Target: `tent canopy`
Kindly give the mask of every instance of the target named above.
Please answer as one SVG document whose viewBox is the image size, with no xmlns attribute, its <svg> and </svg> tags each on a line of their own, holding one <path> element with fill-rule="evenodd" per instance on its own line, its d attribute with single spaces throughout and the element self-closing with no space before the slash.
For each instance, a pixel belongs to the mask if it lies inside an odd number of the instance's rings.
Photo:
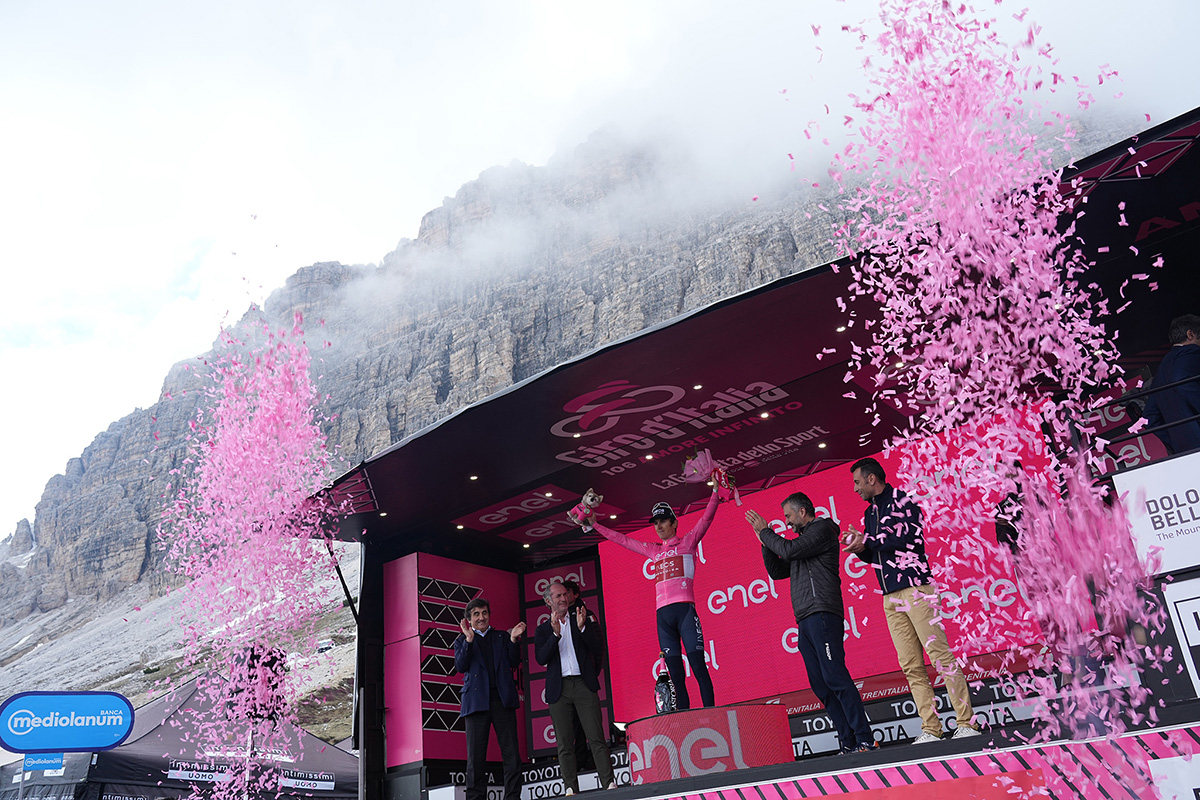
<svg viewBox="0 0 1200 800">
<path fill-rule="evenodd" d="M 89 774 L 90 783 L 189 788 L 191 783 L 178 775 L 189 769 L 188 762 L 214 764 L 217 771 L 229 765 L 240 769 L 245 760 L 245 743 L 228 746 L 223 753 L 200 753 L 194 713 L 212 714 L 210 702 L 194 679 L 137 710 L 133 733 L 120 747 L 98 753 Z M 282 750 L 261 751 L 255 747 L 255 762 L 272 765 L 281 772 L 284 784 L 283 795 L 326 797 L 356 797 L 358 793 L 358 767 L 356 758 L 300 728 L 292 727 L 277 738 L 284 743 Z M 319 787 L 296 787 L 292 793 L 287 791 L 287 783 L 297 781 L 317 781 Z"/>
<path fill-rule="evenodd" d="M 47 775 L 42 770 L 31 772 L 25 783 L 25 796 L 45 800 L 69 800 L 76 796 L 79 785 L 87 783 L 85 797 L 96 800 L 130 798 L 182 797 L 191 793 L 192 783 L 178 776 L 181 765 L 192 763 L 212 764 L 215 772 L 230 766 L 240 769 L 245 762 L 244 742 L 240 756 L 231 749 L 221 754 L 199 753 L 193 711 L 209 712 L 208 702 L 194 680 L 180 686 L 135 711 L 133 731 L 122 746 L 97 753 L 65 753 L 64 775 Z M 358 758 L 301 729 L 292 727 L 279 738 L 288 744 L 282 751 L 255 752 L 255 760 L 279 770 L 284 782 L 280 797 L 358 797 Z M 13 800 L 17 795 L 16 774 L 20 767 L 20 761 L 0 767 L 0 800 Z M 290 792 L 287 784 L 304 782 L 318 786 L 295 786 Z"/>
</svg>

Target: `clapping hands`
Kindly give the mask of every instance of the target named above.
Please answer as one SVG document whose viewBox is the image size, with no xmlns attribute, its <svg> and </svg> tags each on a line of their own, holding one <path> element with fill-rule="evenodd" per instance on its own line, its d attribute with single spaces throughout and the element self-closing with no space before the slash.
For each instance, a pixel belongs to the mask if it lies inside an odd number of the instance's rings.
<svg viewBox="0 0 1200 800">
<path fill-rule="evenodd" d="M 846 532 L 843 533 L 841 539 L 843 550 L 850 553 L 861 553 L 865 548 L 865 534 L 855 529 L 852 523 Z"/>
</svg>

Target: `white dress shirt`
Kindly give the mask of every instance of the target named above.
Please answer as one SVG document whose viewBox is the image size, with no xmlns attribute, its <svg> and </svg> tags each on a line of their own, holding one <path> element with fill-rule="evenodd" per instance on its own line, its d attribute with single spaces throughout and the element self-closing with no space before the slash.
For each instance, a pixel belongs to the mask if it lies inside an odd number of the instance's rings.
<svg viewBox="0 0 1200 800">
<path fill-rule="evenodd" d="M 581 676 L 581 668 L 574 649 L 572 640 L 573 626 L 569 611 L 567 615 L 561 623 L 558 645 L 559 650 L 562 676 Z"/>
</svg>

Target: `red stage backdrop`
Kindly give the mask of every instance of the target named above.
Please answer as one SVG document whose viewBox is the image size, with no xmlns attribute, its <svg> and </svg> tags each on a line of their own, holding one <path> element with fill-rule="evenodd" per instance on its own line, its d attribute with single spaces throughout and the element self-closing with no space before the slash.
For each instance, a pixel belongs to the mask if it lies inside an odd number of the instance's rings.
<svg viewBox="0 0 1200 800">
<path fill-rule="evenodd" d="M 866 505 L 854 492 L 849 463 L 745 496 L 743 508 L 724 502 L 702 543 L 695 581 L 696 606 L 703 626 L 706 654 L 718 704 L 748 702 L 810 687 L 796 644 L 796 626 L 791 609 L 789 580 L 769 580 L 762 562 L 761 548 L 743 514 L 751 508 L 765 516 L 776 531 L 786 531 L 779 502 L 795 491 L 805 492 L 814 503 L 818 517 L 832 517 L 844 530 L 850 523 L 861 529 Z M 614 715 L 623 722 L 654 714 L 653 687 L 656 675 L 665 668 L 658 656 L 652 563 L 606 540 L 599 547 L 604 586 Z M 1010 569 L 999 562 L 986 574 L 959 567 L 954 584 L 940 586 L 947 631 L 957 656 L 982 654 L 959 646 L 960 630 L 955 618 L 965 612 L 988 612 L 996 629 L 1013 642 L 1031 642 L 1040 638 L 1036 625 L 1024 618 L 1027 610 Z M 899 670 L 894 649 L 884 620 L 879 586 L 872 570 L 850 554 L 842 554 L 847 664 L 854 678 L 861 678 Z M 994 538 L 993 525 L 982 531 L 947 530 L 926 517 L 925 530 L 930 562 L 954 557 L 950 544 L 959 536 Z M 1029 452 L 1021 459 L 1031 473 L 1045 463 L 1044 456 Z M 699 511 L 680 517 L 680 531 L 688 531 L 701 515 Z M 877 454 L 891 482 L 898 460 Z M 630 535 L 648 541 L 658 540 L 649 526 Z M 688 690 L 695 705 L 699 695 L 689 671 Z M 696 502 L 704 501 L 706 487 L 696 487 Z M 721 460 L 736 454 L 714 453 Z"/>
</svg>

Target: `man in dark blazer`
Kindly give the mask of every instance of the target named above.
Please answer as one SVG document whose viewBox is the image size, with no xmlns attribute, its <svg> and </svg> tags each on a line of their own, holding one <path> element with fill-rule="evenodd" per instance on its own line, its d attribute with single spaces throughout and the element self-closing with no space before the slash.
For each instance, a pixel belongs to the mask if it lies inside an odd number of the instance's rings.
<svg viewBox="0 0 1200 800">
<path fill-rule="evenodd" d="M 603 661 L 604 645 L 598 622 L 589 620 L 587 609 L 581 606 L 571 613 L 572 593 L 559 581 L 554 581 L 544 592 L 544 599 L 550 610 L 550 619 L 538 626 L 535 635 L 535 659 L 546 668 L 545 692 L 555 733 L 559 765 L 567 796 L 579 793 L 575 752 L 574 718 L 579 717 L 596 764 L 601 787 L 615 788 L 615 778 L 604 736 L 600 710 L 598 672 Z"/>
<path fill-rule="evenodd" d="M 1180 422 L 1200 414 L 1200 380 L 1195 380 L 1149 394 L 1143 414 L 1151 427 L 1172 423 L 1180 423 L 1155 433 L 1171 454 L 1187 453 L 1200 447 L 1200 421 Z M 1160 364 L 1153 381 L 1153 386 L 1166 386 L 1173 383 L 1200 376 L 1200 316 L 1184 315 L 1171 320 L 1168 339 L 1172 346 Z"/>
<path fill-rule="evenodd" d="M 521 621 L 506 633 L 490 627 L 490 606 L 487 600 L 477 597 L 467 605 L 460 623 L 462 634 L 454 641 L 455 669 L 465 675 L 462 689 L 460 718 L 464 719 L 467 739 L 466 800 L 486 800 L 487 790 L 486 757 L 490 724 L 494 728 L 502 756 L 506 800 L 520 800 L 523 783 L 518 748 L 518 731 L 516 715 L 519 699 L 513 671 L 520 659 L 518 641 L 527 626 Z"/>
<path fill-rule="evenodd" d="M 577 715 L 574 726 L 575 753 L 577 772 L 587 772 L 595 769 L 595 764 L 588 745 L 588 741 L 582 728 L 580 719 Z M 587 607 L 581 596 L 581 588 L 575 580 L 566 579 L 561 581 L 570 593 L 570 605 L 571 613 L 577 613 L 577 609 L 582 606 L 585 610 L 585 615 L 587 623 L 597 623 L 597 618 Z M 598 671 L 604 667 L 600 662 L 597 666 Z"/>
</svg>

